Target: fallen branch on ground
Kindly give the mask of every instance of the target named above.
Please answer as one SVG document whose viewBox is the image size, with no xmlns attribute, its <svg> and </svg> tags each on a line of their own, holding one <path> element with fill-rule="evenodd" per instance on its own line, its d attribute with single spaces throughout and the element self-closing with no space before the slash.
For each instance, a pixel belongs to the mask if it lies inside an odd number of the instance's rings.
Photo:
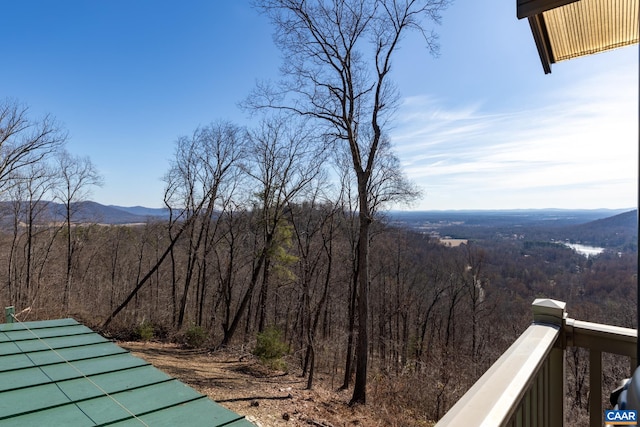
<svg viewBox="0 0 640 427">
<path fill-rule="evenodd" d="M 316 421 L 309 418 L 307 418 L 306 421 L 307 424 L 313 425 L 317 427 L 333 427 L 333 425 L 332 424 Z"/>
<path fill-rule="evenodd" d="M 294 397 L 290 394 L 286 395 L 288 396 L 273 396 L 251 397 L 246 397 L 226 399 L 220 400 L 216 399 L 216 402 L 220 403 L 229 402 L 249 401 L 258 400 L 284 400 L 293 398 Z"/>
</svg>

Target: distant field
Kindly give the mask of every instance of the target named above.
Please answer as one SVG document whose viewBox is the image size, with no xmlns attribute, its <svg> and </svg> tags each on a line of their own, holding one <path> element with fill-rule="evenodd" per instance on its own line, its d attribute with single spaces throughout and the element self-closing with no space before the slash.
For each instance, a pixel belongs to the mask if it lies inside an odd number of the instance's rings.
<svg viewBox="0 0 640 427">
<path fill-rule="evenodd" d="M 469 240 L 465 239 L 444 238 L 441 238 L 440 241 L 443 245 L 451 247 L 455 247 L 459 246 L 463 244 L 467 244 Z"/>
</svg>

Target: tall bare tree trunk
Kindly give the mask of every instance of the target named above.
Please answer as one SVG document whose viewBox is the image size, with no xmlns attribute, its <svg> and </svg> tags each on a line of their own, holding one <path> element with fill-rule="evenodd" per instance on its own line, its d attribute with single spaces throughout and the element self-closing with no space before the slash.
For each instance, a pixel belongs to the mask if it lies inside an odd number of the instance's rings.
<svg viewBox="0 0 640 427">
<path fill-rule="evenodd" d="M 359 229 L 358 252 L 358 296 L 357 300 L 358 324 L 358 337 L 356 349 L 356 372 L 354 389 L 350 404 L 362 404 L 366 403 L 366 392 L 368 361 L 369 340 L 368 338 L 369 294 L 369 235 L 371 220 L 367 195 L 366 186 L 368 182 L 368 177 L 359 179 L 360 209 L 359 217 L 360 225 Z"/>
<path fill-rule="evenodd" d="M 350 293 L 348 320 L 348 334 L 346 351 L 344 375 L 343 383 L 340 389 L 345 390 L 350 387 L 352 371 L 353 371 L 352 363 L 353 359 L 353 353 L 356 318 L 356 310 L 358 290 L 358 279 L 357 268 L 356 266 L 352 279 L 353 279 L 350 288 L 351 292 Z"/>
</svg>

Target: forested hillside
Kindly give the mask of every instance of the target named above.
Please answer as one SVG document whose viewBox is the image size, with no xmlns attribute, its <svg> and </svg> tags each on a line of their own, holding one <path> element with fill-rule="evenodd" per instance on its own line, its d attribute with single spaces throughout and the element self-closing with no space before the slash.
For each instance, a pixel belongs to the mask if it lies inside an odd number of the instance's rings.
<svg viewBox="0 0 640 427">
<path fill-rule="evenodd" d="M 351 385 L 355 332 L 358 319 L 355 309 L 356 223 L 353 213 L 342 206 L 311 199 L 282 206 L 275 221 L 272 210 L 227 207 L 222 213 L 203 212 L 196 217 L 174 221 L 152 221 L 139 225 L 77 225 L 71 228 L 72 258 L 70 277 L 66 277 L 68 229 L 54 223 L 31 228 L 20 221 L 12 231 L 3 231 L 1 269 L 5 278 L 0 293 L 3 306 L 14 304 L 21 320 L 72 316 L 115 337 L 132 338 L 144 333 L 159 339 L 183 339 L 188 332 L 203 331 L 207 347 L 254 345 L 258 333 L 278 329 L 312 388 L 314 372 L 332 376 L 335 387 Z M 532 321 L 529 306 L 535 297 L 549 297 L 567 301 L 568 312 L 573 318 L 635 327 L 636 254 L 612 250 L 588 259 L 566 247 L 548 241 L 508 238 L 471 241 L 458 247 L 446 247 L 430 235 L 376 221 L 371 243 L 370 322 L 372 374 L 375 380 L 376 399 L 384 399 L 386 405 L 412 411 L 416 421 L 438 419 Z M 585 405 L 582 364 L 577 358 L 567 385 L 577 408 Z M 622 373 L 614 366 L 606 374 L 611 382 Z M 264 233 L 269 220 L 274 228 L 271 236 Z M 625 233 L 633 234 L 633 227 L 625 227 Z M 267 238 L 273 239 L 266 251 Z"/>
</svg>

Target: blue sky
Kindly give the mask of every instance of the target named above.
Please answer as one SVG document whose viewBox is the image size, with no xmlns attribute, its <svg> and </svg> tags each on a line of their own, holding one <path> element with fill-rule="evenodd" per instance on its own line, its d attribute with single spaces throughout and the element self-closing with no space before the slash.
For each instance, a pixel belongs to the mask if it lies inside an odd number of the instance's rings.
<svg viewBox="0 0 640 427">
<path fill-rule="evenodd" d="M 393 64 L 393 78 L 403 99 L 390 136 L 407 175 L 423 189 L 424 197 L 411 209 L 614 208 L 637 206 L 638 162 L 638 46 L 553 64 L 550 76 L 543 73 L 527 21 L 516 20 L 515 0 L 456 1 L 443 15 L 442 25 L 435 28 L 440 37 L 441 56 L 432 58 L 415 37 L 406 38 Z M 81 0 L 50 1 L 23 0 L 2 2 L 0 98 L 10 98 L 29 105 L 32 117 L 52 113 L 69 132 L 68 150 L 75 155 L 89 156 L 104 177 L 105 185 L 93 191 L 92 199 L 107 205 L 161 207 L 163 191 L 162 176 L 167 172 L 177 138 L 215 120 L 231 120 L 240 124 L 251 124 L 236 104 L 246 97 L 258 79 L 277 78 L 281 57 L 272 42 L 270 23 L 249 6 L 249 1 Z"/>
</svg>

